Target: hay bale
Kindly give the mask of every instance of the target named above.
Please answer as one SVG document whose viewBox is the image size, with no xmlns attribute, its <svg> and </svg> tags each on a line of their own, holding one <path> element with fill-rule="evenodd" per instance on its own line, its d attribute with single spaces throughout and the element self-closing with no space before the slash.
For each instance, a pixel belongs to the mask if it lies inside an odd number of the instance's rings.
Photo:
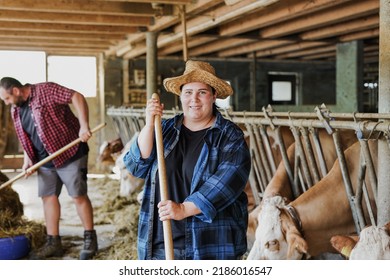
<svg viewBox="0 0 390 280">
<path fill-rule="evenodd" d="M 42 224 L 27 220 L 24 216 L 24 211 L 22 202 L 20 200 L 19 194 L 12 189 L 11 185 L 4 188 L 0 189 L 0 238 L 13 237 L 13 236 L 24 235 L 29 239 L 31 244 L 31 248 L 36 248 L 42 245 L 45 241 L 46 229 Z M 7 176 L 0 171 L 0 184 L 8 181 L 9 180 Z"/>
<path fill-rule="evenodd" d="M 19 194 L 13 190 L 10 186 L 8 186 L 0 190 L 0 220 L 1 228 L 3 225 L 4 227 L 3 222 L 10 222 L 12 225 L 12 220 L 15 221 L 20 219 L 23 215 L 24 214 L 23 205 L 20 200 Z"/>
<path fill-rule="evenodd" d="M 9 228 L 13 227 L 18 220 L 20 220 L 24 213 L 23 210 L 23 205 L 20 200 L 19 194 L 12 189 L 11 186 L 7 186 L 7 187 L 0 189 L 0 228 Z M 6 182 L 9 180 L 7 176 L 0 171 L 0 185 Z"/>
</svg>

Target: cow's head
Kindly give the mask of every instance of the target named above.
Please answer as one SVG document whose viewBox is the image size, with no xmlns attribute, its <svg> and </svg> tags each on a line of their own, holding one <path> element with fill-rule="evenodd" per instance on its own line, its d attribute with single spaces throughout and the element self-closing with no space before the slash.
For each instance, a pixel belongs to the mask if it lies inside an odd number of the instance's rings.
<svg viewBox="0 0 390 280">
<path fill-rule="evenodd" d="M 301 259 L 303 255 L 307 253 L 307 243 L 303 238 L 294 220 L 291 216 L 286 208 L 286 202 L 284 198 L 280 196 L 273 196 L 263 200 L 261 206 L 261 210 L 258 216 L 258 226 L 256 231 L 254 244 L 248 256 L 248 260 L 271 260 L 294 259 Z"/>
<path fill-rule="evenodd" d="M 390 222 L 385 225 L 381 227 L 373 226 L 369 226 L 365 228 L 361 231 L 359 236 L 355 235 L 345 236 L 347 235 L 336 235 L 331 238 L 331 243 L 334 248 L 347 258 L 354 260 L 390 260 Z"/>
</svg>

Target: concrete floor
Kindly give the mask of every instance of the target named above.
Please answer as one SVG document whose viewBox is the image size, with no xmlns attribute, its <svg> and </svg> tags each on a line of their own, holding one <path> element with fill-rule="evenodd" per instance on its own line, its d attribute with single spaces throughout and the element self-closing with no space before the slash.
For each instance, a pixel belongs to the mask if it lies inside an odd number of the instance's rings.
<svg viewBox="0 0 390 280">
<path fill-rule="evenodd" d="M 62 237 L 65 254 L 61 259 L 78 259 L 78 255 L 83 245 L 83 228 L 72 200 L 68 195 L 65 187 L 64 186 L 60 197 L 61 209 L 60 234 Z M 44 223 L 44 217 L 42 204 L 41 200 L 38 196 L 37 179 L 37 175 L 34 174 L 27 178 L 22 178 L 14 182 L 12 187 L 19 195 L 20 199 L 24 206 L 24 213 L 27 219 L 38 222 Z M 114 236 L 113 225 L 97 225 L 95 227 L 98 237 L 99 250 L 104 249 L 110 245 Z M 98 192 L 89 186 L 89 196 L 94 207 L 103 203 L 103 196 Z M 10 179 L 17 175 L 17 172 L 4 172 Z M 89 174 L 89 178 L 94 176 Z"/>
</svg>

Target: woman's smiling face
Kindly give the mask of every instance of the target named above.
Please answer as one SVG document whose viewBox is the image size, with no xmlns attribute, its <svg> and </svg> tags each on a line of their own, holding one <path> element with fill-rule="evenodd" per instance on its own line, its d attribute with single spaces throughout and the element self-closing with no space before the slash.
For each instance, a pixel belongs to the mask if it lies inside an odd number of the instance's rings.
<svg viewBox="0 0 390 280">
<path fill-rule="evenodd" d="M 194 82 L 183 85 L 181 92 L 180 98 L 182 105 L 185 117 L 189 118 L 193 121 L 200 121 L 208 119 L 212 116 L 213 112 L 213 105 L 216 99 L 216 95 L 213 93 L 213 89 L 209 85 L 199 82 Z"/>
</svg>

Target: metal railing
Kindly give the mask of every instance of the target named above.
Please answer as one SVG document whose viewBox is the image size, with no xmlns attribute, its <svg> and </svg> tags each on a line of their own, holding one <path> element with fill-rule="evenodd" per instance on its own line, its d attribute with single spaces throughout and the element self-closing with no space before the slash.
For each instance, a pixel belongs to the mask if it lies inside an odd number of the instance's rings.
<svg viewBox="0 0 390 280">
<path fill-rule="evenodd" d="M 256 204 L 259 204 L 266 188 L 274 175 L 279 163 L 283 162 L 290 184 L 293 198 L 297 197 L 323 178 L 328 172 L 330 168 L 326 161 L 327 154 L 324 154 L 325 148 L 321 142 L 322 140 L 319 134 L 325 131 L 333 141 L 334 148 L 339 161 L 344 183 L 353 215 L 357 233 L 368 224 L 376 224 L 375 210 L 377 195 L 377 176 L 374 163 L 377 159 L 372 155 L 368 145 L 368 140 L 388 139 L 390 127 L 390 114 L 340 113 L 331 113 L 324 105 L 315 108 L 314 112 L 274 112 L 272 107 L 264 108 L 262 112 L 246 112 L 220 111 L 223 115 L 241 127 L 247 137 L 252 159 L 252 169 L 249 180 Z M 135 132 L 139 132 L 145 123 L 145 116 L 144 109 L 122 108 L 111 107 L 107 109 L 107 114 L 112 120 L 123 143 L 127 143 Z M 358 178 L 351 178 L 348 169 L 348 164 L 345 158 L 342 142 L 343 131 L 353 131 L 361 146 L 361 153 Z M 177 110 L 165 110 L 162 118 L 169 118 L 180 112 Z M 295 143 L 295 149 L 293 157 L 287 153 L 291 143 Z M 290 136 L 286 138 L 286 130 L 290 131 Z M 373 193 L 375 197 L 369 197 L 369 193 Z M 354 189 L 352 182 L 357 182 Z"/>
</svg>

